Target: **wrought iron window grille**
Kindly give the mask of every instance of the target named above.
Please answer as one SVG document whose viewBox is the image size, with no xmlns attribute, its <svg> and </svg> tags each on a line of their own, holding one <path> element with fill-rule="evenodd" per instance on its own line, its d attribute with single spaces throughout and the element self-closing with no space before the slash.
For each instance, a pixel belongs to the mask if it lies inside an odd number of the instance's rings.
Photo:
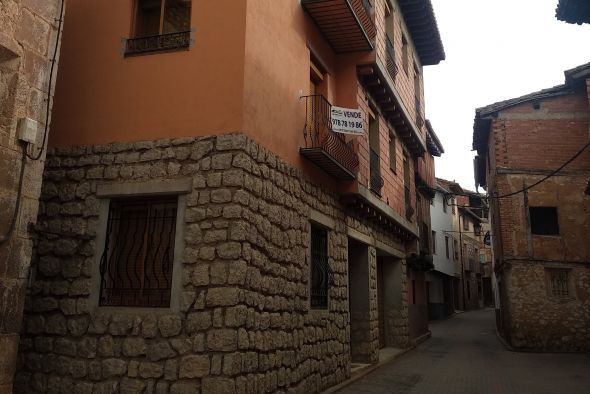
<svg viewBox="0 0 590 394">
<path fill-rule="evenodd" d="M 328 253 L 328 231 L 312 224 L 311 229 L 311 286 L 310 303 L 312 309 L 328 309 L 328 300 L 329 288 L 333 281 L 333 272 L 329 266 Z"/>
<path fill-rule="evenodd" d="M 194 29 L 191 30 L 179 32 L 160 34 L 146 37 L 126 38 L 122 38 L 123 47 L 122 52 L 125 57 L 161 52 L 165 52 L 187 50 L 194 45 Z"/>
<path fill-rule="evenodd" d="M 394 46 L 392 41 L 390 37 L 386 34 L 386 67 L 389 75 L 394 82 L 399 70 L 397 65 L 395 61 L 395 57 Z"/>
<path fill-rule="evenodd" d="M 549 269 L 550 281 L 550 286 L 551 296 L 555 298 L 570 298 L 569 283 L 569 274 L 568 270 L 558 269 Z"/>
<path fill-rule="evenodd" d="M 105 242 L 100 262 L 100 285 L 99 306 L 158 307 L 169 307 L 171 295 L 177 208 L 177 197 L 166 196 L 157 198 L 132 198 L 112 200 L 110 204 Z"/>
</svg>

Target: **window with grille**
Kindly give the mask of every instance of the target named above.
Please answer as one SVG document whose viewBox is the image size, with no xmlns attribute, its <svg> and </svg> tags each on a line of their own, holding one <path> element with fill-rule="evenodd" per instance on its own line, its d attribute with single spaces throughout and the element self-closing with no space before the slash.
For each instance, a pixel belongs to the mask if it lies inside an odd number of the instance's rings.
<svg viewBox="0 0 590 394">
<path fill-rule="evenodd" d="M 187 49 L 190 44 L 190 28 L 191 6 L 192 0 L 136 0 L 132 32 L 133 37 L 126 40 L 125 53 L 126 56 L 153 52 Z"/>
<path fill-rule="evenodd" d="M 328 234 L 327 230 L 312 223 L 311 228 L 311 294 L 310 301 L 312 309 L 328 309 L 328 298 L 329 290 L 332 274 L 329 264 L 328 257 Z"/>
<path fill-rule="evenodd" d="M 555 207 L 529 207 L 530 220 L 531 234 L 536 235 L 559 235 L 559 228 L 557 208 Z"/>
<path fill-rule="evenodd" d="M 153 198 L 134 198 L 114 199 L 110 201 L 105 244 L 100 263 L 100 289 L 99 306 L 153 307 L 170 307 L 174 253 L 178 196 Z"/>
<path fill-rule="evenodd" d="M 556 298 L 570 298 L 569 279 L 569 270 L 565 269 L 547 269 L 548 282 L 549 286 L 549 293 L 551 297 Z"/>
</svg>

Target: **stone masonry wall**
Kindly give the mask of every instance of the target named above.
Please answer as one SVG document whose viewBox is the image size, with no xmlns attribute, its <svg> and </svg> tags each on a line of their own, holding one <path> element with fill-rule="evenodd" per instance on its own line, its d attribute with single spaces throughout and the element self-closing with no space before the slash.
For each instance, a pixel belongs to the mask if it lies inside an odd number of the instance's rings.
<svg viewBox="0 0 590 394">
<path fill-rule="evenodd" d="M 356 220 L 347 217 L 336 196 L 306 181 L 301 173 L 277 159 L 275 155 L 240 134 L 219 136 L 55 149 L 50 152 L 43 184 L 35 262 L 37 274 L 28 296 L 15 388 L 18 393 L 202 393 L 318 392 L 347 378 L 350 372 L 347 284 L 347 224 Z M 98 184 L 192 177 L 193 189 L 186 197 L 184 252 L 182 258 L 180 312 L 137 312 L 130 308 L 98 308 L 89 302 L 94 292 L 92 275 L 95 259 L 100 202 L 96 195 Z M 309 220 L 311 208 L 334 220 L 334 229 L 329 232 L 329 262 L 334 274 L 328 311 L 309 311 Z M 393 246 L 397 242 L 382 232 L 357 220 L 355 229 Z"/>
<path fill-rule="evenodd" d="M 43 154 L 38 162 L 24 158 L 23 147 L 17 138 L 16 132 L 19 119 L 27 117 L 39 122 L 38 142 L 27 149 L 35 153 L 41 148 L 42 132 L 45 121 L 50 61 L 55 46 L 60 0 L 1 0 L 0 5 L 0 350 L 0 394 L 11 393 L 12 381 L 16 361 L 19 337 L 23 314 L 24 296 L 32 249 L 32 241 L 27 229 L 29 223 L 36 219 L 43 167 Z M 17 198 L 20 202 L 13 231 L 9 231 L 17 206 Z M 22 192 L 19 196 L 19 178 L 24 165 Z"/>
<path fill-rule="evenodd" d="M 505 297 L 510 315 L 509 328 L 511 345 L 518 349 L 544 351 L 590 351 L 590 307 L 588 302 L 590 298 L 590 268 L 585 264 L 550 263 L 537 261 L 525 262 L 513 262 L 501 275 L 507 293 Z M 546 268 L 562 268 L 569 269 L 571 282 L 570 291 L 574 294 L 568 299 L 556 299 L 550 296 L 546 274 Z"/>
</svg>

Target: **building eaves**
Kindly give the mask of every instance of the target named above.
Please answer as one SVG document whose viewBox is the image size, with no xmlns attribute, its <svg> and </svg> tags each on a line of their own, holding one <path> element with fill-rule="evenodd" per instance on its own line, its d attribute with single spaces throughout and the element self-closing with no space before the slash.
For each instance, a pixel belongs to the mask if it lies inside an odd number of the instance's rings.
<svg viewBox="0 0 590 394">
<path fill-rule="evenodd" d="M 446 59 L 444 49 L 431 0 L 397 0 L 405 21 L 411 35 L 422 65 L 435 65 Z"/>
<path fill-rule="evenodd" d="M 538 91 L 515 98 L 497 102 L 484 107 L 477 108 L 474 123 L 474 130 L 472 144 L 472 148 L 480 154 L 487 149 L 487 145 L 489 134 L 489 130 L 491 119 L 496 116 L 499 111 L 521 104 L 528 102 L 540 101 L 549 98 L 570 94 L 574 92 L 578 81 L 582 81 L 590 77 L 590 62 L 565 71 L 564 70 L 565 84 L 560 85 Z"/>
<path fill-rule="evenodd" d="M 463 194 L 463 190 L 461 186 L 457 183 L 453 181 L 449 181 L 441 178 L 435 178 L 437 183 L 438 184 L 444 189 L 448 190 L 450 193 L 459 194 Z"/>
<path fill-rule="evenodd" d="M 556 10 L 556 18 L 562 21 L 573 24 L 577 24 L 590 23 L 590 2 L 587 0 L 559 0 Z"/>
<path fill-rule="evenodd" d="M 429 120 L 426 120 L 427 135 L 426 138 L 427 147 L 431 155 L 439 157 L 444 153 L 444 149 Z"/>
</svg>

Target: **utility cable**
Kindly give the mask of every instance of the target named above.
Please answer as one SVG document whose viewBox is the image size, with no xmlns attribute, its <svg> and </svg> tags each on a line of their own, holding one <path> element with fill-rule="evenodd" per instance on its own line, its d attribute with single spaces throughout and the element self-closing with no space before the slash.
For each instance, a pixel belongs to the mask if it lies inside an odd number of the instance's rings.
<svg viewBox="0 0 590 394">
<path fill-rule="evenodd" d="M 64 17 L 65 4 L 65 0 L 62 0 L 61 5 L 60 13 L 58 21 L 59 22 L 56 37 L 51 63 L 46 104 L 46 112 L 44 129 L 42 141 L 39 151 L 35 154 L 26 153 L 27 157 L 35 162 L 40 159 L 43 153 L 47 139 L 49 126 L 51 104 L 52 98 L 52 85 L 59 46 Z"/>
<path fill-rule="evenodd" d="M 12 233 L 15 229 L 18 213 L 20 208 L 22 189 L 27 156 L 25 152 L 26 152 L 26 146 L 23 146 L 23 150 L 21 162 L 21 166 L 20 173 L 19 177 L 18 190 L 16 198 L 15 207 L 10 221 L 9 226 L 5 234 L 0 237 L 0 246 L 7 242 L 11 237 Z"/>
<path fill-rule="evenodd" d="M 18 214 L 20 209 L 24 179 L 24 175 L 27 157 L 35 162 L 41 158 L 46 142 L 47 138 L 51 105 L 52 83 L 54 74 L 57 55 L 63 23 L 65 6 L 65 0 L 62 0 L 61 5 L 55 44 L 51 61 L 51 65 L 48 86 L 45 123 L 43 137 L 41 147 L 37 153 L 33 155 L 28 153 L 27 146 L 23 146 L 23 150 L 21 162 L 21 166 L 15 205 L 9 225 L 6 233 L 0 236 L 0 246 L 6 243 L 10 238 L 15 229 Z"/>
<path fill-rule="evenodd" d="M 563 164 L 558 168 L 550 173 L 540 180 L 532 184 L 517 191 L 502 195 L 496 196 L 484 196 L 477 193 L 466 193 L 444 192 L 443 194 L 446 196 L 456 196 L 477 197 L 483 199 L 498 199 L 510 197 L 520 193 L 522 193 L 544 182 L 555 175 L 569 164 L 579 157 L 590 145 L 590 142 L 588 142 L 575 154 Z M 417 187 L 420 189 L 426 189 L 432 192 L 441 192 L 440 190 L 426 186 L 422 185 Z"/>
</svg>

